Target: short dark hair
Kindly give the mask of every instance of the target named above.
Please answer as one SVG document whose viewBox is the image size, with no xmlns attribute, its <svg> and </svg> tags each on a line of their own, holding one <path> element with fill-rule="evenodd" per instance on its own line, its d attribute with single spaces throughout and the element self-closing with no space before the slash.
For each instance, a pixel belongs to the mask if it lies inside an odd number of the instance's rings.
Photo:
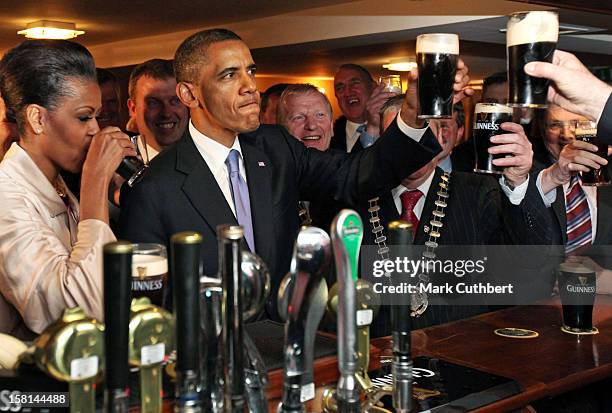
<svg viewBox="0 0 612 413">
<path fill-rule="evenodd" d="M 230 40 L 242 40 L 239 36 L 230 30 L 219 28 L 215 28 L 198 32 L 190 36 L 181 43 L 175 53 L 174 60 L 174 71 L 176 76 L 177 82 L 186 82 L 195 83 L 199 72 L 198 68 L 202 63 L 205 58 L 206 51 L 209 46 L 214 43 Z"/>
<path fill-rule="evenodd" d="M 497 72 L 485 78 L 483 81 L 482 93 L 484 94 L 485 90 L 490 86 L 496 84 L 500 84 L 505 83 L 508 81 L 507 76 L 507 72 L 503 71 L 504 72 Z"/>
<path fill-rule="evenodd" d="M 100 86 L 106 83 L 111 82 L 116 85 L 117 83 L 117 79 L 115 75 L 109 70 L 104 68 L 96 68 L 97 81 Z"/>
<path fill-rule="evenodd" d="M 282 94 L 290 84 L 286 83 L 279 83 L 271 86 L 264 92 L 261 95 L 261 102 L 260 104 L 261 108 L 261 112 L 265 112 L 267 108 L 270 96 L 275 95 L 281 96 Z"/>
<path fill-rule="evenodd" d="M 25 108 L 31 104 L 37 104 L 52 111 L 57 108 L 58 101 L 65 97 L 72 95 L 73 89 L 65 85 L 68 80 L 76 79 L 96 82 L 96 67 L 92 56 L 88 50 L 80 44 L 64 40 L 27 40 L 8 51 L 0 62 L 0 93 L 5 101 L 7 108 L 15 114 L 19 131 L 23 134 L 25 130 Z"/>
<path fill-rule="evenodd" d="M 352 63 L 347 63 L 341 65 L 338 70 L 339 71 L 343 69 L 355 70 L 355 71 L 359 72 L 366 81 L 370 82 L 370 84 L 374 84 L 374 80 L 370 72 L 364 67 L 360 65 Z"/>
<path fill-rule="evenodd" d="M 290 96 L 303 95 L 309 95 L 309 94 L 321 96 L 325 102 L 330 118 L 333 119 L 333 112 L 331 104 L 327 96 L 323 93 L 315 86 L 311 84 L 289 84 L 281 94 L 277 111 L 277 123 L 283 125 L 285 124 L 285 119 L 286 115 L 285 110 L 286 101 Z"/>
<path fill-rule="evenodd" d="M 145 76 L 158 80 L 164 80 L 170 78 L 174 78 L 174 73 L 172 61 L 164 59 L 155 58 L 142 63 L 136 66 L 132 71 L 129 79 L 128 92 L 130 99 L 134 100 L 135 96 L 136 86 L 139 79 Z"/>
</svg>

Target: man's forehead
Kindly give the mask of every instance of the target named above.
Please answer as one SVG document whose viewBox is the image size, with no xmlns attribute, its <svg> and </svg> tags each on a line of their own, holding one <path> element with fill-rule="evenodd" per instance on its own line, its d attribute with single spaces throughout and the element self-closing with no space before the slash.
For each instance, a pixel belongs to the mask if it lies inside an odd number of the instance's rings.
<svg viewBox="0 0 612 413">
<path fill-rule="evenodd" d="M 339 83 L 353 80 L 357 79 L 358 80 L 365 81 L 363 74 L 357 70 L 348 68 L 340 69 L 336 74 L 334 79 L 334 83 Z"/>
<path fill-rule="evenodd" d="M 225 40 L 210 44 L 204 53 L 203 66 L 213 67 L 215 70 L 220 68 L 233 67 L 237 63 L 245 64 L 247 66 L 253 65 L 254 63 L 250 50 L 244 42 L 239 40 Z"/>
</svg>

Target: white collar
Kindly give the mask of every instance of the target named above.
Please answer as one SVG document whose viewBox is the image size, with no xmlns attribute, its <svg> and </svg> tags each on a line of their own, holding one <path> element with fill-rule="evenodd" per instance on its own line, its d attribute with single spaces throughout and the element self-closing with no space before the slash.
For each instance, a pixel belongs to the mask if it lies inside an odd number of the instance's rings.
<svg viewBox="0 0 612 413">
<path fill-rule="evenodd" d="M 234 149 L 240 153 L 240 162 L 241 175 L 243 174 L 244 168 L 242 153 L 239 140 L 236 136 L 231 149 L 200 132 L 193 124 L 192 120 L 190 118 L 189 125 L 189 132 L 200 153 L 213 173 L 214 174 L 222 168 L 225 172 L 226 168 L 225 162 L 231 150 Z"/>
<path fill-rule="evenodd" d="M 425 181 L 419 185 L 416 189 L 418 190 L 426 197 L 428 193 L 434 177 L 437 168 L 434 168 Z M 400 185 L 393 189 L 392 191 L 394 198 L 398 197 L 404 192 L 412 190 L 400 184 Z"/>
</svg>

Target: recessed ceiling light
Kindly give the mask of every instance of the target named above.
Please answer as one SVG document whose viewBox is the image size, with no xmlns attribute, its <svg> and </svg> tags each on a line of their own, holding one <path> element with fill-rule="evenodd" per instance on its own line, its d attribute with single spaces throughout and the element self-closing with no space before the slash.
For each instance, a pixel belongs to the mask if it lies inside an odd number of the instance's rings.
<svg viewBox="0 0 612 413">
<path fill-rule="evenodd" d="M 393 71 L 409 71 L 417 67 L 417 66 L 416 62 L 410 61 L 397 61 L 399 62 L 394 62 L 382 65 L 383 68 Z"/>
<path fill-rule="evenodd" d="M 76 26 L 75 23 L 62 22 L 45 20 L 41 20 L 26 24 L 26 29 L 16 32 L 19 34 L 23 34 L 26 38 L 37 39 L 69 39 L 74 38 L 85 33 L 84 31 L 76 30 Z"/>
</svg>

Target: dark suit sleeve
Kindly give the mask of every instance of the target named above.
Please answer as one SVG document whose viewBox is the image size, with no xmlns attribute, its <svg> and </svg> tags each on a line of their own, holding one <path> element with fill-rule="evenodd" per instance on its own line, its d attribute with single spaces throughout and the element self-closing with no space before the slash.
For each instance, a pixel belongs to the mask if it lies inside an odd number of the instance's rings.
<svg viewBox="0 0 612 413">
<path fill-rule="evenodd" d="M 549 209 L 545 205 L 539 192 L 536 185 L 536 176 L 530 176 L 527 191 L 523 200 L 519 205 L 513 205 L 500 188 L 502 203 L 502 213 L 505 237 L 502 241 L 506 244 L 525 245 L 550 245 L 552 241 L 552 234 L 551 230 L 553 223 L 553 218 Z"/>
<path fill-rule="evenodd" d="M 145 180 L 131 188 L 124 184 L 121 193 L 121 210 L 119 222 L 119 238 L 135 243 L 139 242 L 156 243 L 167 245 L 168 241 L 162 222 L 163 217 L 162 213 L 163 209 L 160 207 L 161 201 L 160 194 L 164 194 L 159 188 L 155 187 L 155 180 Z M 171 203 L 171 199 L 166 202 Z"/>
<path fill-rule="evenodd" d="M 296 170 L 301 199 L 314 200 L 322 196 L 327 197 L 331 196 L 336 200 L 353 205 L 385 192 L 398 185 L 400 181 L 429 162 L 441 149 L 433 133 L 428 129 L 419 142 L 403 134 L 395 121 L 375 143 L 365 150 L 350 154 L 322 152 L 306 148 L 294 138 L 289 137 L 290 152 L 295 159 Z"/>
<path fill-rule="evenodd" d="M 598 138 L 608 145 L 612 145 L 612 93 L 607 101 L 599 121 L 597 134 Z"/>
</svg>

